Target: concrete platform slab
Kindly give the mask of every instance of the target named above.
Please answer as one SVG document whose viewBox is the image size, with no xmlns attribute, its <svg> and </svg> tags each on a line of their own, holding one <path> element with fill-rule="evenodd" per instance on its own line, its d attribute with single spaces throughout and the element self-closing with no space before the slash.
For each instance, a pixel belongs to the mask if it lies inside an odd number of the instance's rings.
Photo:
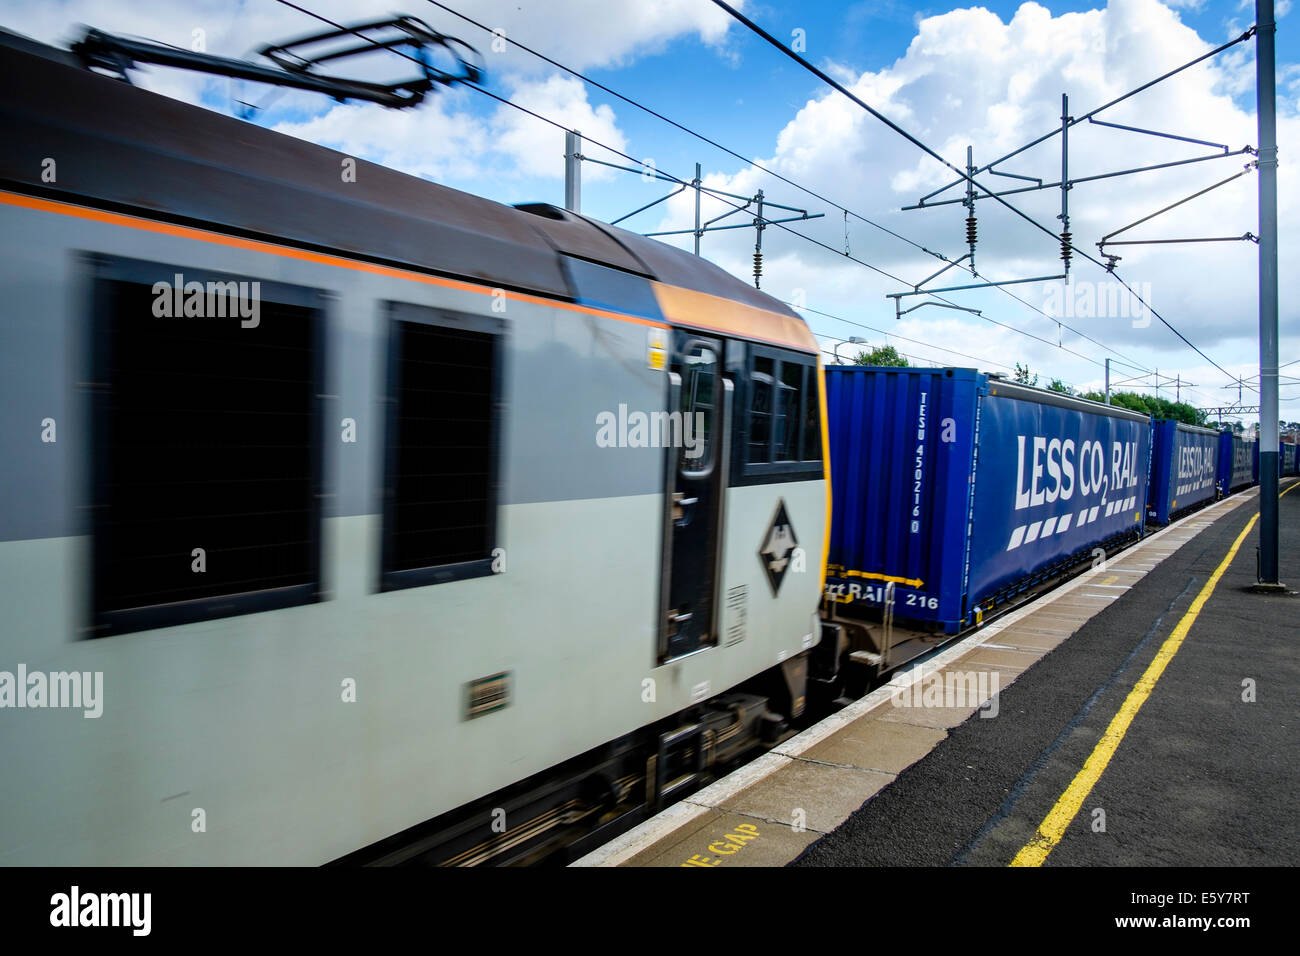
<svg viewBox="0 0 1300 956">
<path fill-rule="evenodd" d="M 864 718 L 848 726 L 803 754 L 806 759 L 892 774 L 896 774 L 928 753 L 945 734 L 942 730 L 895 722 L 886 722 L 876 718 Z"/>
<path fill-rule="evenodd" d="M 1042 656 L 1041 652 L 1004 649 L 996 649 L 985 647 L 978 647 L 963 658 L 963 663 L 977 665 L 1007 666 L 1015 668 L 1027 668 Z M 1002 636 L 999 635 L 999 644 Z"/>
<path fill-rule="evenodd" d="M 632 867 L 781 866 L 796 856 L 822 834 L 814 830 L 798 831 L 791 826 L 732 811 L 713 809 L 622 865 Z"/>
<path fill-rule="evenodd" d="M 798 823 L 821 833 L 830 832 L 866 801 L 895 779 L 895 774 L 816 763 L 802 759 L 796 759 L 751 788 L 726 801 L 721 808 L 793 827 Z"/>
<path fill-rule="evenodd" d="M 996 641 L 1000 644 L 1021 650 L 1038 651 L 1051 650 L 1071 636 L 1058 629 L 1031 626 L 1021 623 L 999 634 Z"/>
</svg>

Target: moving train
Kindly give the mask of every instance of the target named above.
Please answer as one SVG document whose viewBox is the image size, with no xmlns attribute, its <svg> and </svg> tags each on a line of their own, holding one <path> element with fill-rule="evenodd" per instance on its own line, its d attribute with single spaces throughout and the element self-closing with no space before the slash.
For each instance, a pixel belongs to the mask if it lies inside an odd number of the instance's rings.
<svg viewBox="0 0 1300 956">
<path fill-rule="evenodd" d="M 814 700 L 828 704 L 1142 533 L 1162 428 L 1133 413 L 1020 386 L 967 369 L 820 369 L 819 346 L 797 313 L 694 255 L 546 204 L 506 207 L 112 80 L 66 52 L 1 32 L 0 283 L 0 600 L 7 611 L 0 629 L 0 864 L 504 864 L 575 858 L 797 726 Z M 1171 518 L 1202 499 L 1202 485 L 1169 501 Z M 1236 444 L 1226 493 L 1242 486 Z"/>
<path fill-rule="evenodd" d="M 882 671 L 935 646 L 934 633 L 945 637 L 982 624 L 991 612 L 1070 569 L 1095 549 L 1116 548 L 1142 533 L 1152 435 L 1148 416 L 1050 391 L 1025 387 L 969 369 L 895 369 L 831 366 L 826 372 L 835 506 L 828 557 L 828 617 L 847 632 L 851 654 Z M 884 609 L 914 630 L 893 632 L 866 623 Z"/>
<path fill-rule="evenodd" d="M 0 864 L 321 864 L 329 862 L 496 862 L 530 860 L 628 804 L 654 809 L 717 763 L 778 734 L 803 708 L 807 650 L 816 642 L 828 500 L 818 345 L 802 320 L 778 302 L 695 256 L 547 205 L 505 207 L 89 72 L 74 55 L 9 34 L 0 37 L 0 236 L 0 435 L 6 465 L 0 471 L 0 802 Z"/>
<path fill-rule="evenodd" d="M 853 673 L 841 676 L 842 684 L 856 688 L 972 628 L 1087 565 L 1196 509 L 1257 482 L 1256 445 L 1235 434 L 1167 420 L 1049 390 L 1025 387 L 971 369 L 832 366 L 826 370 L 834 509 L 829 540 L 823 643 L 813 657 L 844 662 Z M 1284 452 L 1281 474 L 1294 474 Z"/>
</svg>

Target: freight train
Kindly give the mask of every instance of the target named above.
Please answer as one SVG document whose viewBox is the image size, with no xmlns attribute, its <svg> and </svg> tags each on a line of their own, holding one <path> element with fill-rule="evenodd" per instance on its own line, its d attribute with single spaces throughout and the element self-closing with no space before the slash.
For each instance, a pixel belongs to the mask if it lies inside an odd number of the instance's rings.
<svg viewBox="0 0 1300 956">
<path fill-rule="evenodd" d="M 1256 471 L 1255 442 L 1249 442 L 1230 431 L 1220 433 L 1217 488 L 1219 497 L 1223 497 L 1255 483 L 1257 479 Z"/>
<path fill-rule="evenodd" d="M 1279 473 L 1284 476 L 1300 474 L 1300 450 L 1295 443 L 1283 442 L 1279 444 Z"/>
<path fill-rule="evenodd" d="M 823 644 L 813 653 L 815 680 L 836 661 L 849 670 L 835 687 L 856 687 L 929 651 L 1085 565 L 1208 502 L 1255 483 L 1252 446 L 1233 434 L 1166 420 L 1048 390 L 1025 387 L 974 370 L 830 366 L 826 371 L 831 470 L 834 506 L 829 541 Z"/>
<path fill-rule="evenodd" d="M 814 697 L 841 698 L 852 674 L 881 672 L 953 637 L 1141 532 L 1152 486 L 1193 460 L 1180 454 L 1153 480 L 1154 431 L 1145 417 L 962 370 L 819 369 L 819 346 L 798 314 L 695 256 L 549 205 L 506 207 L 95 75 L 78 56 L 0 32 L 0 225 L 6 252 L 0 260 L 0 597 L 7 612 L 0 628 L 0 864 L 517 863 L 579 855 L 787 733 Z"/>
<path fill-rule="evenodd" d="M 1151 492 L 1147 505 L 1147 520 L 1156 525 L 1167 525 L 1173 517 L 1194 507 L 1215 499 L 1224 479 L 1230 477 L 1223 472 L 1220 432 L 1171 420 L 1159 420 L 1152 424 Z"/>
</svg>

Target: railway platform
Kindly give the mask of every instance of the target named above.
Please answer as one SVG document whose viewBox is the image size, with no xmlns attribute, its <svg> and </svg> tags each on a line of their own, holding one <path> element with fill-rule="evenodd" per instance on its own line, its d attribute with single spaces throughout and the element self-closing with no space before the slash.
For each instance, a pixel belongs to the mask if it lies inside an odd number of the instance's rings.
<svg viewBox="0 0 1300 956">
<path fill-rule="evenodd" d="M 1207 506 L 912 668 L 867 696 L 577 862 L 576 866 L 1130 865 L 1295 865 L 1300 862 L 1300 827 L 1292 810 L 1298 769 L 1295 688 L 1300 681 L 1300 599 L 1295 593 L 1255 594 L 1258 487 Z M 1281 580 L 1300 586 L 1300 481 L 1283 479 L 1281 505 Z"/>
</svg>

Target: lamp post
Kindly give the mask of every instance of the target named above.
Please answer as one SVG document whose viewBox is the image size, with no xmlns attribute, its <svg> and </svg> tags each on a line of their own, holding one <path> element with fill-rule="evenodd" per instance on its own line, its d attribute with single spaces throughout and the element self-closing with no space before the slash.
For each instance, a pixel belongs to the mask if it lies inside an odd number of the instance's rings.
<svg viewBox="0 0 1300 956">
<path fill-rule="evenodd" d="M 845 344 L 865 344 L 865 339 L 854 336 L 848 339 L 839 343 L 834 347 L 833 352 L 835 359 L 835 364 L 842 364 L 838 354 L 838 348 Z"/>
</svg>

